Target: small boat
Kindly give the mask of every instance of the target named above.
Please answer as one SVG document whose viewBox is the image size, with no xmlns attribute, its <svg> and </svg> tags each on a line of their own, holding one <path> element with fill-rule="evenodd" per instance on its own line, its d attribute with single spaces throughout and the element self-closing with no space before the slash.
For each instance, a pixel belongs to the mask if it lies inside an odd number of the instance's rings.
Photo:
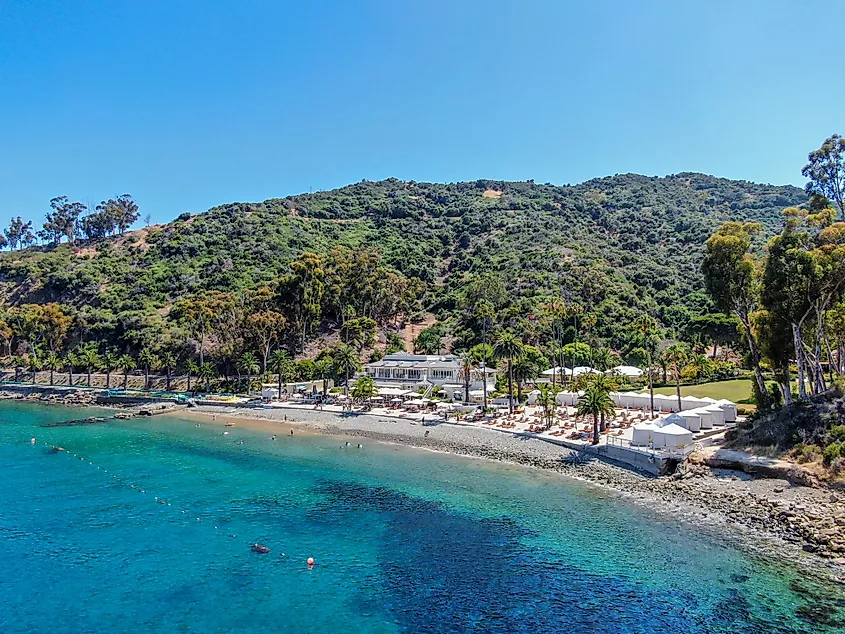
<svg viewBox="0 0 845 634">
<path fill-rule="evenodd" d="M 226 425 L 224 426 L 229 427 L 233 427 L 235 424 L 232 422 L 228 422 L 224 424 Z"/>
<path fill-rule="evenodd" d="M 270 548 L 260 544 L 256 543 L 251 546 L 251 551 L 255 553 L 262 554 L 268 554 L 271 550 Z"/>
</svg>

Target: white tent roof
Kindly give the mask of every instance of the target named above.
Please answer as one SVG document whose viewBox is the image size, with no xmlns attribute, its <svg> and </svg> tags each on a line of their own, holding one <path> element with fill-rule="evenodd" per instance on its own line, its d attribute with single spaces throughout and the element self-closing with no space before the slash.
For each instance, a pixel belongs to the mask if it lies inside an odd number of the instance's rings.
<svg viewBox="0 0 845 634">
<path fill-rule="evenodd" d="M 656 430 L 661 428 L 659 426 L 650 421 L 644 421 L 633 426 L 632 429 L 637 430 L 647 430 L 651 431 Z"/>
<path fill-rule="evenodd" d="M 383 388 L 378 388 L 378 392 L 380 395 L 391 396 L 398 396 L 407 392 L 401 388 L 393 387 L 381 387 Z"/>
<path fill-rule="evenodd" d="M 672 413 L 659 421 L 661 429 L 672 425 L 684 427 L 683 426 L 685 422 L 683 417 L 677 413 Z"/>
<path fill-rule="evenodd" d="M 606 373 L 617 374 L 628 377 L 638 377 L 643 375 L 644 371 L 634 366 L 622 365 L 609 369 Z"/>
<path fill-rule="evenodd" d="M 570 370 L 567 370 L 567 373 L 572 376 L 580 376 L 584 374 L 596 374 L 601 372 L 592 367 L 586 366 L 576 366 Z"/>
<path fill-rule="evenodd" d="M 561 375 L 565 371 L 568 375 L 569 370 L 565 368 L 559 367 L 554 367 L 541 372 L 541 375 L 548 376 L 557 375 Z"/>
<path fill-rule="evenodd" d="M 407 404 L 412 405 L 425 405 L 427 401 L 422 399 L 412 399 L 407 401 Z"/>
<path fill-rule="evenodd" d="M 691 432 L 677 424 L 671 423 L 659 428 L 656 433 L 660 433 L 675 436 L 679 436 L 683 435 L 687 436 L 691 436 Z"/>
</svg>

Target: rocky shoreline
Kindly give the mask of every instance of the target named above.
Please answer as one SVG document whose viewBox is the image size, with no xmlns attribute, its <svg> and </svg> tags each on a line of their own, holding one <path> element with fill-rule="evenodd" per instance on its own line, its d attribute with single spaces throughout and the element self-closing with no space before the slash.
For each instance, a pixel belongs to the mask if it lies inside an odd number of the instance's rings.
<svg viewBox="0 0 845 634">
<path fill-rule="evenodd" d="M 827 488 L 816 488 L 791 484 L 787 480 L 755 478 L 739 471 L 709 468 L 700 462 L 690 461 L 683 471 L 669 477 L 653 477 L 536 439 L 483 428 L 449 424 L 427 425 L 370 415 L 350 416 L 311 410 L 278 408 L 271 410 L 229 410 L 222 417 L 276 421 L 305 427 L 318 433 L 368 438 L 377 441 L 471 457 L 517 464 L 561 473 L 608 489 L 663 516 L 670 516 L 703 530 L 714 532 L 751 550 L 792 560 L 806 570 L 845 584 L 845 495 Z M 200 407 L 199 413 L 221 415 L 219 408 Z"/>
</svg>

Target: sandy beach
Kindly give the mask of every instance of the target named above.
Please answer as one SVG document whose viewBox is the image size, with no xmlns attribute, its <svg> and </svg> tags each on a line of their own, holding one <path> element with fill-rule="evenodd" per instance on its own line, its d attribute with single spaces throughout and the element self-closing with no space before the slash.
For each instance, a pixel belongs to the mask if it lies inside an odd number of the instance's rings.
<svg viewBox="0 0 845 634">
<path fill-rule="evenodd" d="M 845 495 L 829 489 L 797 486 L 783 480 L 757 479 L 740 472 L 709 469 L 698 464 L 681 477 L 657 478 L 596 459 L 539 439 L 504 431 L 452 423 L 412 420 L 368 414 L 343 415 L 338 412 L 314 410 L 312 406 L 293 406 L 245 409 L 206 406 L 182 411 L 178 416 L 212 418 L 222 426 L 227 421 L 272 434 L 296 433 L 341 435 L 489 460 L 508 462 L 552 471 L 606 488 L 654 512 L 717 534 L 746 548 L 786 557 L 819 574 L 845 580 L 845 547 L 840 551 L 840 539 L 845 539 Z"/>
</svg>

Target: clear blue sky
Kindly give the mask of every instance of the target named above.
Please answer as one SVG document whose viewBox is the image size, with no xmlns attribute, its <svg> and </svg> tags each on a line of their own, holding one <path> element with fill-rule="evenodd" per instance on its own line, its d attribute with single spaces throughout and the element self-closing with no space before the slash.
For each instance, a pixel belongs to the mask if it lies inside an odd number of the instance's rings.
<svg viewBox="0 0 845 634">
<path fill-rule="evenodd" d="M 648 1 L 481 0 L 258 2 L 0 0 L 0 223 L 12 214 L 41 219 L 51 197 L 64 194 L 86 203 L 129 192 L 157 222 L 229 201 L 254 201 L 383 177 L 448 182 L 481 178 L 567 183 L 625 171 L 656 175 L 692 170 L 762 182 L 804 184 L 800 172 L 808 153 L 834 132 L 845 133 L 845 86 L 840 35 L 845 19 L 845 3 L 816 0 Z"/>
</svg>

